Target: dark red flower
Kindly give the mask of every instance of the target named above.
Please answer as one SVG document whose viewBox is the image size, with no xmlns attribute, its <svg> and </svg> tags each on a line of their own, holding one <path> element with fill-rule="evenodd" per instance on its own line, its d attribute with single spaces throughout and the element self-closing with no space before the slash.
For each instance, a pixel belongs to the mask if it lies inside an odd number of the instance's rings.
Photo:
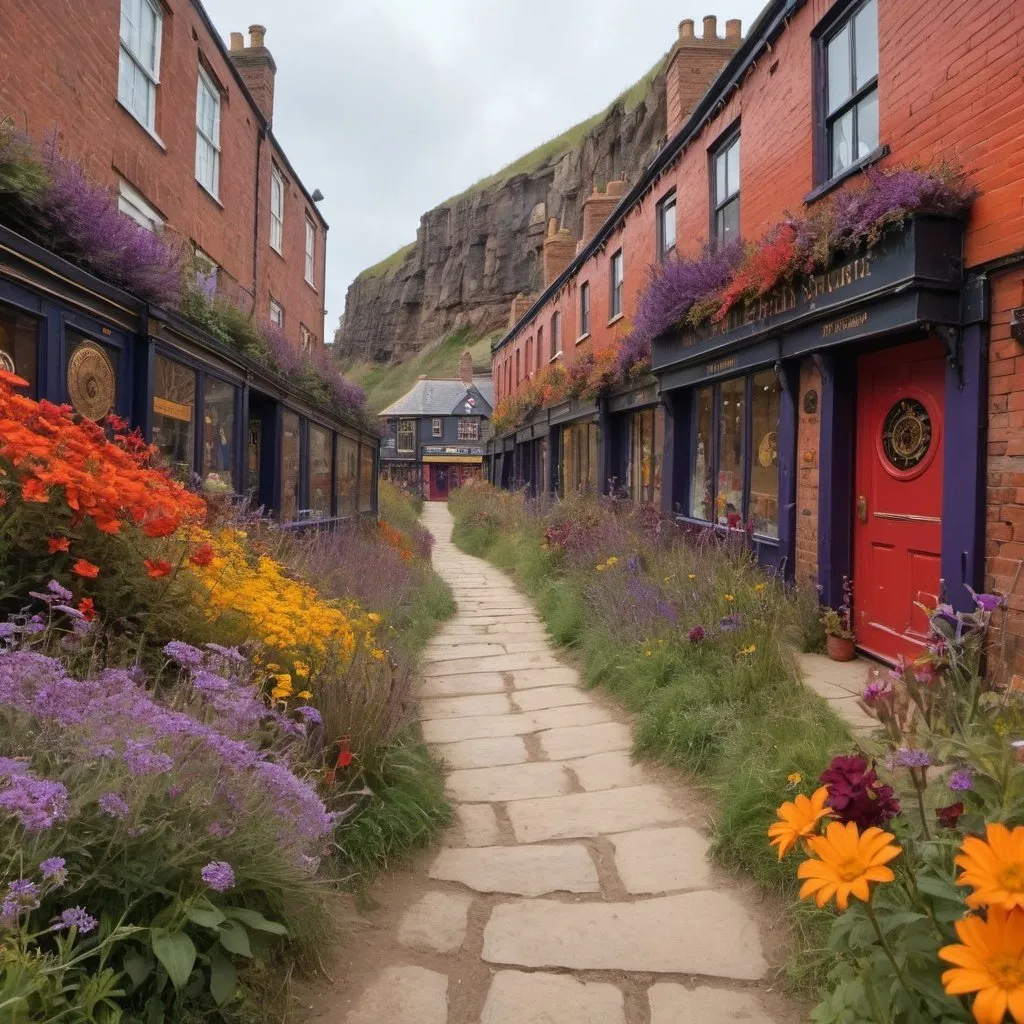
<svg viewBox="0 0 1024 1024">
<path fill-rule="evenodd" d="M 845 823 L 853 822 L 862 830 L 873 826 L 882 827 L 901 810 L 892 788 L 880 782 L 873 767 L 860 755 L 833 757 L 828 769 L 820 775 L 820 782 L 828 788 L 830 794 L 826 804 L 835 811 L 838 820 Z"/>
<path fill-rule="evenodd" d="M 936 809 L 936 816 L 940 825 L 945 828 L 956 829 L 960 816 L 964 813 L 965 805 L 961 800 L 955 803 L 945 807 Z"/>
</svg>

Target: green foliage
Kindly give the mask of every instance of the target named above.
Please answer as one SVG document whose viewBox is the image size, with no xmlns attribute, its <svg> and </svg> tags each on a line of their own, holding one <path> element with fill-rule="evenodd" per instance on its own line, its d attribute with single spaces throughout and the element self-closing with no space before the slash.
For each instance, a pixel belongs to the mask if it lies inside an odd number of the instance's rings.
<svg viewBox="0 0 1024 1024">
<path fill-rule="evenodd" d="M 400 266 L 411 252 L 415 249 L 416 243 L 412 242 L 402 247 L 376 264 L 363 270 L 357 277 L 357 281 L 385 276 Z"/>
<path fill-rule="evenodd" d="M 31 202 L 39 198 L 51 183 L 43 165 L 37 157 L 29 141 L 14 130 L 13 118 L 0 118 L 0 197 L 5 193 L 14 195 L 25 201 Z"/>
<path fill-rule="evenodd" d="M 179 309 L 181 315 L 198 326 L 208 331 L 224 344 L 269 365 L 269 352 L 251 317 L 245 314 L 235 306 L 221 298 L 210 299 L 197 288 L 185 288 Z"/>
<path fill-rule="evenodd" d="M 805 584 L 794 589 L 793 598 L 799 629 L 799 642 L 801 651 L 805 653 L 824 653 L 826 649 L 826 634 L 822 618 L 819 589 L 811 584 Z"/>
</svg>

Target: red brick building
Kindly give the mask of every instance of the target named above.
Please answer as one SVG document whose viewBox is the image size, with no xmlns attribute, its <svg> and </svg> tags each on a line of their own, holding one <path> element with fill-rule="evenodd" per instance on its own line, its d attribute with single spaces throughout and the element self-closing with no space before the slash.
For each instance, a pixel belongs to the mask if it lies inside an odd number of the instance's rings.
<svg viewBox="0 0 1024 1024">
<path fill-rule="evenodd" d="M 261 320 L 278 321 L 293 344 L 323 344 L 326 221 L 272 134 L 275 64 L 260 26 L 251 26 L 248 47 L 240 33 L 232 33 L 229 51 L 198 0 L 121 0 L 117 3 L 70 4 L 49 0 L 17 0 L 0 6 L 0 115 L 13 117 L 17 127 L 39 140 L 57 131 L 62 151 L 82 164 L 90 177 L 120 190 L 121 208 L 146 226 L 173 233 L 216 266 L 218 292 Z"/>
<path fill-rule="evenodd" d="M 1021 41 L 1024 37 L 1024 7 L 1009 0 L 771 0 L 741 43 L 737 25 L 719 39 L 714 18 L 705 18 L 702 40 L 685 20 L 668 66 L 670 124 L 667 145 L 638 182 L 614 182 L 588 202 L 596 211 L 579 241 L 551 226 L 545 248 L 545 291 L 520 301 L 492 359 L 497 400 L 516 393 L 550 360 L 570 365 L 585 353 L 615 347 L 627 335 L 651 266 L 673 256 L 695 258 L 709 241 L 756 240 L 792 212 L 808 211 L 863 179 L 862 171 L 955 162 L 980 192 L 965 221 L 916 219 L 850 261 L 747 308 L 710 332 L 673 329 L 654 341 L 652 377 L 642 385 L 543 409 L 491 444 L 491 477 L 547 489 L 621 486 L 699 526 L 748 530 L 759 558 L 794 577 L 818 582 L 827 601 L 838 604 L 842 576 L 853 576 L 859 643 L 886 658 L 915 650 L 924 626 L 915 602 L 970 606 L 969 588 L 1010 591 L 1024 556 L 1024 342 L 1011 336 L 1011 319 L 1019 316 L 1024 339 L 1024 187 Z M 682 87 L 700 76 L 697 53 L 713 53 L 720 71 L 705 93 L 690 100 Z M 1024 587 L 1010 596 L 1009 625 L 1024 658 Z M 893 455 L 894 429 L 916 439 L 913 452 Z"/>
</svg>

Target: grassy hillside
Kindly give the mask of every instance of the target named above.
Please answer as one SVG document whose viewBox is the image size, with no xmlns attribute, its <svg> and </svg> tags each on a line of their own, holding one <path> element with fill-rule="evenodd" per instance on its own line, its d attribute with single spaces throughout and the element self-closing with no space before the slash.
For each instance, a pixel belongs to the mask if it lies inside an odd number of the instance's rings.
<svg viewBox="0 0 1024 1024">
<path fill-rule="evenodd" d="M 492 333 L 475 339 L 464 329 L 451 335 L 439 343 L 428 347 L 409 360 L 396 364 L 358 363 L 346 367 L 345 376 L 359 384 L 367 392 L 368 408 L 372 413 L 378 412 L 398 399 L 411 388 L 419 376 L 455 377 L 462 351 L 468 348 L 472 355 L 475 369 L 481 372 L 490 372 L 490 345 L 496 335 Z"/>
<path fill-rule="evenodd" d="M 620 94 L 603 110 L 535 148 L 495 173 L 478 181 L 462 192 L 449 198 L 439 205 L 448 206 L 467 196 L 496 184 L 500 184 L 520 174 L 529 174 L 560 158 L 565 153 L 580 145 L 586 134 L 597 126 L 618 103 L 628 112 L 638 106 L 644 99 L 652 83 L 665 65 L 663 56 L 644 76 Z M 398 267 L 416 243 L 410 243 L 359 274 L 357 279 L 379 277 Z"/>
</svg>

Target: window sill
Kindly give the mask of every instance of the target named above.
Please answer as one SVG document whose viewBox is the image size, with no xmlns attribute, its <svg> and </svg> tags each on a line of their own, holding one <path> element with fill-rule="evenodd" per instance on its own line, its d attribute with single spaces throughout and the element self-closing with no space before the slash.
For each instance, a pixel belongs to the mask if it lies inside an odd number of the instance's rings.
<svg viewBox="0 0 1024 1024">
<path fill-rule="evenodd" d="M 809 204 L 826 195 L 857 174 L 890 154 L 890 147 L 885 144 L 878 147 L 866 156 L 857 161 L 825 182 L 817 186 L 802 199 L 805 204 Z"/>
<path fill-rule="evenodd" d="M 561 358 L 563 354 L 562 350 L 557 351 L 548 361 L 549 365 L 557 361 Z"/>
<path fill-rule="evenodd" d="M 221 201 L 218 196 L 209 190 L 206 185 L 197 178 L 196 177 L 196 182 L 208 199 L 217 205 L 220 209 L 224 210 L 224 205 Z"/>
<path fill-rule="evenodd" d="M 318 290 L 314 284 L 304 278 L 304 282 L 314 293 L 318 293 Z"/>
<path fill-rule="evenodd" d="M 607 326 L 610 327 L 623 320 L 625 315 L 622 313 L 618 313 L 608 320 Z"/>
<path fill-rule="evenodd" d="M 274 245 L 270 244 L 269 246 L 270 250 L 276 254 L 276 255 L 282 259 L 284 259 L 282 250 Z"/>
<path fill-rule="evenodd" d="M 135 113 L 118 99 L 116 102 L 121 109 L 131 117 L 132 121 L 142 129 L 147 135 L 154 142 L 166 153 L 168 149 L 166 145 L 156 132 L 139 119 Z"/>
<path fill-rule="evenodd" d="M 590 338 L 590 331 L 580 336 L 576 339 L 575 344 L 577 346 Z"/>
</svg>

